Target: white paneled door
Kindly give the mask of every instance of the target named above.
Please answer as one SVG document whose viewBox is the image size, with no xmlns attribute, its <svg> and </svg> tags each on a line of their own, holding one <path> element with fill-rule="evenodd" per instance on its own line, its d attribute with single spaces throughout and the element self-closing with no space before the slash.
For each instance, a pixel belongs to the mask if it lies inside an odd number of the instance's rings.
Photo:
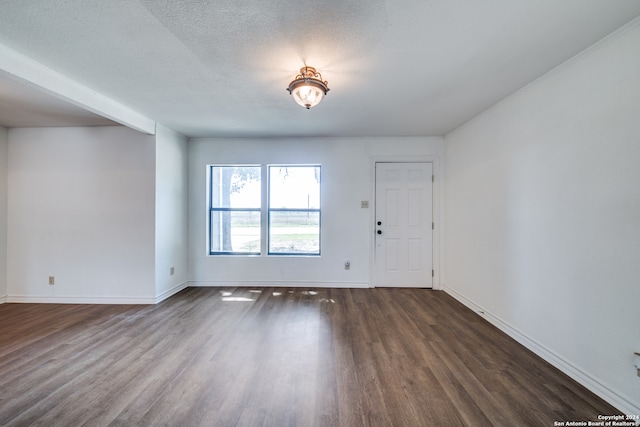
<svg viewBox="0 0 640 427">
<path fill-rule="evenodd" d="M 376 163 L 375 238 L 375 252 L 374 283 L 375 287 L 408 287 L 431 288 L 433 283 L 432 270 L 433 235 L 432 224 L 433 218 L 432 205 L 432 163 L 381 163 Z"/>
</svg>

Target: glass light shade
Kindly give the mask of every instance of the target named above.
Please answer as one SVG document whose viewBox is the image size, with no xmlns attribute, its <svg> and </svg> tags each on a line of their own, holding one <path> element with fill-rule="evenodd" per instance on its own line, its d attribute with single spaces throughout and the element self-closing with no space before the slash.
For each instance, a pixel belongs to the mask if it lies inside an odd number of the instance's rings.
<svg viewBox="0 0 640 427">
<path fill-rule="evenodd" d="M 292 89 L 291 95 L 292 95 L 296 103 L 308 109 L 316 105 L 323 99 L 325 92 L 323 88 L 311 81 L 309 82 L 302 82 Z"/>
</svg>

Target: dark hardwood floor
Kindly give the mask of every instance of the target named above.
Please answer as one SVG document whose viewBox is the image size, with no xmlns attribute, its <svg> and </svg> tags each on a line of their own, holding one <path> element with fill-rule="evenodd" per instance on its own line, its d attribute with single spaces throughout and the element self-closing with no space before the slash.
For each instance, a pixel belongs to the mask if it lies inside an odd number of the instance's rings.
<svg viewBox="0 0 640 427">
<path fill-rule="evenodd" d="M 596 421 L 599 414 L 613 415 L 619 412 L 505 335 L 443 292 L 414 289 L 388 289 L 190 288 L 155 306 L 15 304 L 0 304 L 0 426 L 128 426 L 133 425 L 206 426 L 553 426 L 555 421 Z"/>
</svg>

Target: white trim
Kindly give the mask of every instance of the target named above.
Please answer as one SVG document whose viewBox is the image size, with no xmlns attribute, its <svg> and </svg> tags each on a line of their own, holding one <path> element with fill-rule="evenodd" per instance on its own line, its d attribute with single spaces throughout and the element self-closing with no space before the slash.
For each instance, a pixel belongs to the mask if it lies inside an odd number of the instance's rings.
<svg viewBox="0 0 640 427">
<path fill-rule="evenodd" d="M 432 172 L 435 178 L 432 184 L 432 219 L 436 225 L 433 231 L 432 266 L 434 270 L 434 274 L 432 285 L 432 290 L 441 290 L 443 281 L 443 273 L 444 246 L 441 242 L 441 237 L 444 230 L 443 225 L 443 216 L 441 211 L 444 206 L 441 185 L 442 185 L 443 167 L 441 164 L 441 157 L 436 155 L 374 155 L 370 157 L 370 177 L 371 187 L 370 199 L 373 203 L 370 207 L 370 222 L 372 230 L 375 223 L 375 211 L 376 197 L 375 184 L 376 180 L 375 169 L 376 163 L 432 163 Z M 375 267 L 375 239 L 371 239 L 369 259 L 370 267 L 370 279 L 371 287 L 374 287 Z"/>
<path fill-rule="evenodd" d="M 285 288 L 289 287 L 296 288 L 369 288 L 369 282 L 326 282 L 304 281 L 191 281 L 187 283 L 189 287 L 272 287 Z"/>
<path fill-rule="evenodd" d="M 158 295 L 154 298 L 136 297 L 88 297 L 66 296 L 37 296 L 11 295 L 0 298 L 0 303 L 35 303 L 58 304 L 121 304 L 152 305 L 157 304 L 183 290 L 189 287 L 263 287 L 296 288 L 369 288 L 369 282 L 327 282 L 305 281 L 188 281 L 179 284 L 172 288 Z"/>
<path fill-rule="evenodd" d="M 185 281 L 162 293 L 158 295 L 156 295 L 155 302 L 157 304 L 181 291 L 185 289 L 189 286 L 189 282 Z"/>
<path fill-rule="evenodd" d="M 12 79 L 43 91 L 53 96 L 143 133 L 152 135 L 156 133 L 155 121 L 132 109 L 69 78 L 64 75 L 49 68 L 20 53 L 0 44 L 0 73 Z"/>
<path fill-rule="evenodd" d="M 7 295 L 2 295 L 4 296 L 0 296 L 0 304 L 6 303 L 7 301 Z"/>
<path fill-rule="evenodd" d="M 512 338 L 561 371 L 618 409 L 624 414 L 640 414 L 640 406 L 635 404 L 629 399 L 623 396 L 611 389 L 598 379 L 592 376 L 527 335 L 499 317 L 489 312 L 453 289 L 445 286 L 443 290 L 464 305 L 482 317 Z"/>
<path fill-rule="evenodd" d="M 35 296 L 13 295 L 7 295 L 7 302 L 12 303 L 35 303 L 58 304 L 106 304 L 147 305 L 156 303 L 156 298 L 138 297 L 89 297 L 67 296 Z"/>
</svg>

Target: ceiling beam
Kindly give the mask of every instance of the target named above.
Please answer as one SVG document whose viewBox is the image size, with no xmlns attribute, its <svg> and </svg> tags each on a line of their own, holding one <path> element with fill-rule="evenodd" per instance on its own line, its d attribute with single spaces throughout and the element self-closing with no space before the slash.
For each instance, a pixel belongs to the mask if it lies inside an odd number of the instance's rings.
<svg viewBox="0 0 640 427">
<path fill-rule="evenodd" d="M 57 72 L 12 49 L 0 44 L 0 73 L 12 79 L 39 89 L 46 93 L 138 131 L 147 134 L 154 135 L 156 125 L 155 121 L 144 115 Z"/>
</svg>

